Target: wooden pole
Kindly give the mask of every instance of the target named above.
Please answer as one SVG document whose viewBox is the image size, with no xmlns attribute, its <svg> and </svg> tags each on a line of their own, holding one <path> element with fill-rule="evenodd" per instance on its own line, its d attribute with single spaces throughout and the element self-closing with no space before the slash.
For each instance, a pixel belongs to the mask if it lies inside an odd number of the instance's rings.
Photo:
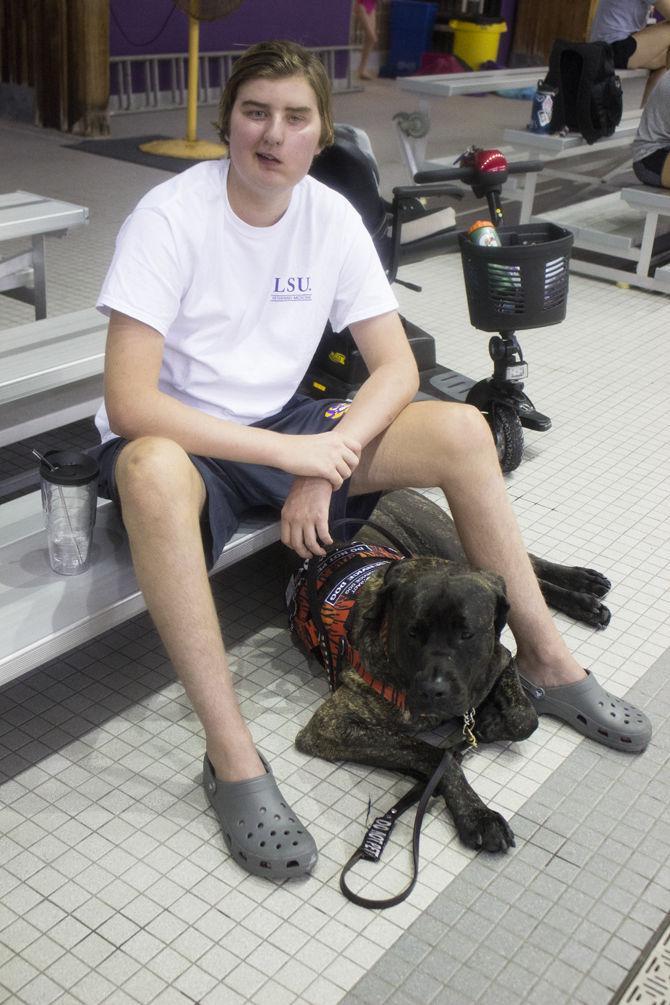
<svg viewBox="0 0 670 1005">
<path fill-rule="evenodd" d="M 197 114 L 199 82 L 199 21 L 195 18 L 189 15 L 188 73 L 187 106 L 187 127 L 186 138 L 187 142 L 194 143 L 197 137 Z"/>
<path fill-rule="evenodd" d="M 514 36 L 512 49 L 515 56 L 520 57 L 522 63 L 528 60 L 532 63 L 546 64 L 553 42 L 557 37 L 581 42 L 587 40 L 590 26 L 598 0 L 572 0 L 568 4 L 563 0 L 544 0 L 540 3 L 535 0 L 519 0 L 516 11 Z"/>
<path fill-rule="evenodd" d="M 68 122 L 67 128 L 74 133 L 87 136 L 109 135 L 108 101 L 109 96 L 109 0 L 68 0 L 68 98 L 67 102 Z"/>
<path fill-rule="evenodd" d="M 67 129 L 67 13 L 65 0 L 43 0 L 40 6 L 40 17 L 36 19 L 35 70 L 35 117 L 37 125 L 60 130 Z"/>
</svg>

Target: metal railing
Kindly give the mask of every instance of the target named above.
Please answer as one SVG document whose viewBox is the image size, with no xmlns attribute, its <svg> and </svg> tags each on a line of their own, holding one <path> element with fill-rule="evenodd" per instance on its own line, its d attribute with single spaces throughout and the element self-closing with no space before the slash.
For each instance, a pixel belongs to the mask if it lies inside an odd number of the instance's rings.
<svg viewBox="0 0 670 1005">
<path fill-rule="evenodd" d="M 187 102 L 187 71 L 188 55 L 184 52 L 171 54 L 119 56 L 110 57 L 110 90 L 109 111 L 110 115 L 185 107 Z M 222 88 L 230 75 L 234 61 L 243 53 L 239 50 L 199 53 L 199 105 L 213 105 L 218 103 Z M 351 55 L 361 50 L 359 45 L 342 45 L 310 48 L 322 61 L 332 85 L 333 93 L 344 93 L 361 89 L 353 81 Z"/>
</svg>

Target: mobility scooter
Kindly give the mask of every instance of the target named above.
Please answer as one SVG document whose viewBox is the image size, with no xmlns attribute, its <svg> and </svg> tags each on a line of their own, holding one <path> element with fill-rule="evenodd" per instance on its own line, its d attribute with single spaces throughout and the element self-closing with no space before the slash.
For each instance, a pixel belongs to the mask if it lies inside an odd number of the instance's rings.
<svg viewBox="0 0 670 1005">
<path fill-rule="evenodd" d="M 434 338 L 407 319 L 402 319 L 421 377 L 419 397 L 468 402 L 487 415 L 503 472 L 517 469 L 523 454 L 523 427 L 544 432 L 552 426 L 549 417 L 536 410 L 523 388 L 528 369 L 514 331 L 559 323 L 565 316 L 572 237 L 569 231 L 547 222 L 504 227 L 500 196 L 507 175 L 541 170 L 542 162 L 508 162 L 500 151 L 469 148 L 454 167 L 420 171 L 415 177 L 416 185 L 394 187 L 392 203 L 384 200 L 379 191 L 379 172 L 367 135 L 353 126 L 337 125 L 335 143 L 315 158 L 310 174 L 345 195 L 360 214 L 371 235 L 389 279 L 420 292 L 420 287 L 397 278 L 399 267 L 460 249 L 471 324 L 485 331 L 498 333 L 489 340 L 489 353 L 494 363 L 492 377 L 476 381 L 436 362 Z M 351 397 L 368 374 L 349 330 L 335 334 L 328 326 L 301 385 L 313 397 Z M 466 182 L 477 198 L 485 198 L 500 246 L 477 245 L 454 225 L 411 240 L 402 240 L 402 227 L 436 217 L 435 200 L 460 199 L 465 190 L 452 182 Z"/>
</svg>

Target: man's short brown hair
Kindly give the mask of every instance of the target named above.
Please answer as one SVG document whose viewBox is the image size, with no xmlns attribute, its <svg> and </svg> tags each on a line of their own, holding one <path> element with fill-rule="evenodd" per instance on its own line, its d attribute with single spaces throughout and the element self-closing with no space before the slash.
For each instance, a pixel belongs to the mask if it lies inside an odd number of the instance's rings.
<svg viewBox="0 0 670 1005">
<path fill-rule="evenodd" d="M 231 75 L 224 88 L 219 107 L 218 129 L 222 140 L 228 142 L 231 114 L 240 86 L 246 82 L 255 79 L 273 79 L 295 76 L 303 76 L 311 87 L 315 95 L 321 122 L 321 133 L 319 144 L 322 148 L 333 143 L 334 135 L 330 82 L 320 59 L 300 45 L 289 41 L 271 41 L 259 43 L 250 47 L 235 61 Z"/>
</svg>

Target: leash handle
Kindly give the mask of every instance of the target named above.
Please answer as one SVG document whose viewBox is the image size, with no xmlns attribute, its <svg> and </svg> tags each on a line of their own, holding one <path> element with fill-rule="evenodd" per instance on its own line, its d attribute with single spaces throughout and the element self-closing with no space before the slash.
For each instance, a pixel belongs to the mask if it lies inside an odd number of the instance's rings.
<svg viewBox="0 0 670 1005">
<path fill-rule="evenodd" d="M 353 854 L 345 865 L 340 876 L 340 889 L 347 899 L 359 906 L 374 909 L 383 909 L 395 906 L 405 900 L 414 888 L 418 876 L 420 835 L 422 823 L 428 803 L 445 772 L 452 754 L 448 749 L 443 755 L 437 767 L 425 785 L 418 781 L 386 814 L 376 819 L 368 830 L 362 844 Z M 412 874 L 409 882 L 403 890 L 393 897 L 382 899 L 365 898 L 352 891 L 346 881 L 346 877 L 355 864 L 362 859 L 378 861 L 389 838 L 394 825 L 405 810 L 415 803 L 419 799 L 413 828 L 412 851 Z"/>
</svg>

